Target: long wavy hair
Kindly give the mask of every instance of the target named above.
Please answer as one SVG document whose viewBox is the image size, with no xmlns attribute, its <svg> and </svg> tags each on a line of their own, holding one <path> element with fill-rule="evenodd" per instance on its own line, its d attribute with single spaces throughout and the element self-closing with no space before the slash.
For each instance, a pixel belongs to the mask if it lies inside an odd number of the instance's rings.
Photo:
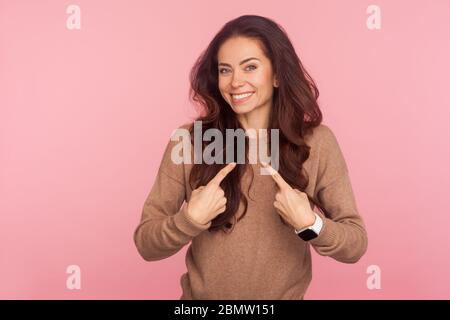
<svg viewBox="0 0 450 320">
<path fill-rule="evenodd" d="M 308 177 L 306 172 L 303 168 L 303 163 L 309 158 L 310 148 L 303 139 L 312 129 L 320 124 L 322 120 L 322 115 L 317 102 L 319 92 L 313 80 L 303 66 L 288 36 L 282 27 L 272 20 L 265 17 L 254 15 L 243 15 L 225 24 L 198 58 L 190 73 L 190 82 L 189 99 L 200 108 L 200 114 L 195 121 L 202 121 L 202 132 L 210 128 L 219 129 L 225 138 L 226 129 L 241 129 L 245 131 L 237 119 L 236 115 L 220 93 L 218 83 L 218 52 L 222 44 L 228 39 L 234 37 L 244 37 L 259 41 L 262 50 L 271 63 L 273 72 L 277 75 L 278 87 L 274 88 L 272 109 L 268 129 L 279 129 L 279 173 L 292 187 L 304 191 L 308 183 Z M 229 221 L 236 223 L 244 217 L 247 211 L 248 203 L 247 197 L 241 189 L 241 179 L 246 170 L 248 161 L 243 164 L 238 164 L 227 176 L 220 185 L 224 191 L 227 199 L 226 210 L 213 219 L 209 231 L 222 230 L 230 233 L 234 224 Z M 193 165 L 189 179 L 192 190 L 208 183 L 226 164 L 208 164 L 202 163 Z M 236 215 L 242 199 L 245 209 L 242 215 L 236 220 Z M 194 144 L 194 125 L 190 125 L 191 143 Z M 309 199 L 320 210 L 324 211 L 320 204 L 307 195 Z M 248 159 L 248 136 L 246 138 L 246 159 Z M 226 156 L 227 148 L 224 143 L 222 154 Z M 202 151 L 207 146 L 208 142 L 202 141 Z M 268 141 L 270 147 L 270 134 Z"/>
</svg>

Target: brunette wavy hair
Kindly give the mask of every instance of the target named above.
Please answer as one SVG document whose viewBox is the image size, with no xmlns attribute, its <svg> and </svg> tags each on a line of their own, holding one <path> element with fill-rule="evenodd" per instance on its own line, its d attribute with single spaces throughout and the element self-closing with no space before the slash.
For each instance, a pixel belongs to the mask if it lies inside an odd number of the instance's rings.
<svg viewBox="0 0 450 320">
<path fill-rule="evenodd" d="M 227 39 L 234 37 L 244 37 L 258 41 L 264 53 L 271 63 L 273 72 L 277 75 L 278 87 L 274 88 L 272 109 L 268 129 L 279 129 L 279 173 L 292 187 L 304 191 L 308 183 L 308 176 L 302 165 L 309 158 L 310 148 L 303 139 L 312 129 L 320 124 L 322 120 L 322 115 L 317 102 L 319 92 L 313 80 L 303 66 L 287 34 L 282 27 L 269 18 L 255 15 L 243 15 L 225 24 L 198 58 L 190 73 L 190 83 L 189 98 L 196 106 L 200 107 L 200 114 L 195 121 L 202 121 L 202 132 L 210 128 L 217 128 L 225 138 L 226 129 L 243 129 L 232 109 L 223 98 L 218 88 L 218 50 Z M 241 179 L 245 171 L 248 161 L 244 164 L 238 164 L 220 184 L 227 199 L 226 210 L 214 219 L 208 231 L 213 231 L 221 229 L 226 232 L 231 232 L 233 224 L 230 220 L 237 222 L 243 218 L 247 212 L 248 202 L 247 197 L 241 190 Z M 226 164 L 202 164 L 194 164 L 190 173 L 189 182 L 192 189 L 207 184 Z M 245 210 L 241 216 L 236 220 L 236 215 L 242 199 Z M 324 211 L 320 204 L 308 196 L 309 200 L 320 210 Z M 194 143 L 194 125 L 190 129 L 192 143 Z M 248 136 L 246 138 L 246 159 L 248 159 Z M 224 142 L 223 153 L 226 157 L 226 147 Z M 203 141 L 202 151 L 208 144 Z M 270 148 L 270 134 L 268 140 Z"/>
</svg>

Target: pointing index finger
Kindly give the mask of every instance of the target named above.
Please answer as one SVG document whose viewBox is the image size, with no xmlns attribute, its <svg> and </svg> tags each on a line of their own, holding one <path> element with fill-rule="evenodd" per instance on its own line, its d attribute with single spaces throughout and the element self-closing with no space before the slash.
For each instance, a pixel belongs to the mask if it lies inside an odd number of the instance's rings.
<svg viewBox="0 0 450 320">
<path fill-rule="evenodd" d="M 230 163 L 219 171 L 213 179 L 212 178 L 208 184 L 209 185 L 220 185 L 220 184 L 227 175 L 233 170 L 236 165 L 236 163 L 234 162 L 232 162 Z"/>
<path fill-rule="evenodd" d="M 280 188 L 282 190 L 291 188 L 289 184 L 285 181 L 279 173 L 268 164 L 266 162 L 262 162 L 261 160 L 261 163 L 265 169 L 267 169 L 270 174 L 274 180 Z"/>
</svg>

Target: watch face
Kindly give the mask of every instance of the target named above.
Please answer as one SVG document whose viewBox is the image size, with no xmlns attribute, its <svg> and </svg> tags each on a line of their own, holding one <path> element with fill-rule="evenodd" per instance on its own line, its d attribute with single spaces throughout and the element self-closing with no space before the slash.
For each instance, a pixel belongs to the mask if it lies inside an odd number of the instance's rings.
<svg viewBox="0 0 450 320">
<path fill-rule="evenodd" d="M 314 231 L 310 229 L 306 229 L 298 234 L 300 238 L 304 240 L 304 241 L 308 241 L 317 237 L 317 235 Z"/>
</svg>

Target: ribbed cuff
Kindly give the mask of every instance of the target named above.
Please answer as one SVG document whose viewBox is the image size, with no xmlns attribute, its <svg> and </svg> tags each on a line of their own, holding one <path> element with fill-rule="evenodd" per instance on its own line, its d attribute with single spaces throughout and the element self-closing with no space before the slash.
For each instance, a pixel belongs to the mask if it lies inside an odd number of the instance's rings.
<svg viewBox="0 0 450 320">
<path fill-rule="evenodd" d="M 317 237 L 309 241 L 310 244 L 314 246 L 324 247 L 328 247 L 334 245 L 338 240 L 339 233 L 338 226 L 336 222 L 332 220 L 327 218 L 321 213 L 316 213 L 321 217 L 323 221 L 322 229 Z"/>
<path fill-rule="evenodd" d="M 194 237 L 201 233 L 203 231 L 209 228 L 211 224 L 211 221 L 206 224 L 201 224 L 192 220 L 187 216 L 186 205 L 183 205 L 179 212 L 174 215 L 174 222 L 177 228 L 179 229 L 186 234 L 192 237 Z"/>
</svg>

